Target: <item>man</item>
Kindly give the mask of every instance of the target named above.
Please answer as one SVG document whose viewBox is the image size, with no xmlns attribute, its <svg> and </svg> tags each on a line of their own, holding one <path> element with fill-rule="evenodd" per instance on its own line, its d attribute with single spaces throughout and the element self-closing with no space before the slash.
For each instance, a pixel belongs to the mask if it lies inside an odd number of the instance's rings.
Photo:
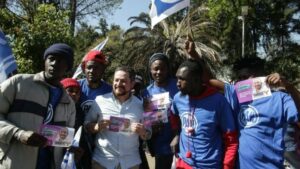
<svg viewBox="0 0 300 169">
<path fill-rule="evenodd" d="M 86 77 L 86 78 L 79 80 L 80 87 L 81 91 L 81 95 L 78 103 L 82 110 L 83 115 L 83 119 L 84 119 L 91 106 L 91 105 L 97 96 L 102 95 L 108 93 L 112 91 L 112 87 L 102 79 L 104 73 L 107 66 L 107 60 L 105 55 L 101 52 L 96 50 L 91 50 L 87 55 L 82 62 L 82 69 Z M 94 136 L 83 132 L 82 134 L 83 136 L 83 140 L 84 138 L 86 143 L 87 141 L 88 148 L 87 153 L 84 153 L 90 158 L 91 155 L 94 148 L 93 139 L 94 141 Z M 87 164 L 88 168 L 92 164 Z"/>
<path fill-rule="evenodd" d="M 274 74 L 267 76 L 266 82 L 271 85 L 280 85 L 286 88 L 286 91 L 292 95 L 288 94 L 279 90 L 272 90 L 272 96 L 255 100 L 251 102 L 241 103 L 235 102 L 231 103 L 235 108 L 239 125 L 240 136 L 239 139 L 240 143 L 239 152 L 239 164 L 241 169 L 252 168 L 284 168 L 283 164 L 284 144 L 284 136 L 286 132 L 286 128 L 288 124 L 297 123 L 299 119 L 297 110 L 294 101 L 299 101 L 299 92 L 291 85 L 277 75 L 276 77 Z M 262 59 L 255 57 L 248 57 L 237 61 L 234 66 L 235 71 L 240 80 L 261 76 L 265 73 L 264 68 L 264 62 Z M 236 98 L 236 94 L 232 91 L 232 87 L 225 85 L 225 91 L 227 93 L 227 98 Z M 235 99 L 227 99 L 231 101 Z"/>
<path fill-rule="evenodd" d="M 262 86 L 262 82 L 259 80 L 258 80 L 254 81 L 255 94 L 256 93 L 257 93 L 261 92 Z"/>
<path fill-rule="evenodd" d="M 162 53 L 154 53 L 150 58 L 148 67 L 150 72 L 150 76 L 152 81 L 143 92 L 144 105 L 151 103 L 150 100 L 156 95 L 164 93 L 168 95 L 166 99 L 171 102 L 174 96 L 178 91 L 176 84 L 176 80 L 171 73 L 171 69 L 168 57 Z M 155 169 L 170 169 L 173 159 L 173 153 L 170 145 L 174 136 L 171 126 L 171 122 L 170 103 L 168 106 L 164 106 L 159 110 L 166 114 L 167 120 L 166 122 L 156 122 L 152 124 L 152 128 L 153 134 L 151 140 L 148 141 L 148 147 L 151 155 L 155 157 Z M 157 111 L 156 108 L 149 106 L 145 106 L 144 108 L 146 112 L 149 111 Z"/>
<path fill-rule="evenodd" d="M 174 97 L 172 108 L 172 112 L 180 117 L 181 125 L 179 154 L 179 159 L 176 165 L 176 169 L 208 168 L 213 168 L 218 169 L 222 168 L 226 169 L 230 169 L 234 168 L 236 152 L 238 146 L 237 139 L 237 135 L 232 111 L 230 106 L 224 97 L 214 89 L 204 85 L 202 81 L 202 67 L 199 62 L 192 60 L 187 60 L 180 65 L 176 73 L 177 81 L 177 85 L 180 91 Z"/>
<path fill-rule="evenodd" d="M 272 91 L 272 96 L 241 104 L 238 103 L 238 101 L 234 86 L 214 79 L 209 80 L 209 84 L 224 92 L 226 98 L 234 111 L 236 122 L 239 126 L 239 162 L 240 168 L 283 168 L 283 159 L 284 145 L 283 136 L 289 123 L 294 124 L 299 121 L 299 119 L 293 101 L 295 102 L 299 113 L 300 107 L 300 93 L 296 88 L 278 74 L 277 73 L 267 76 L 266 83 L 272 87 L 283 86 L 289 95 L 280 91 Z M 264 76 L 265 72 L 264 69 L 265 61 L 257 57 L 244 57 L 237 61 L 233 66 L 234 77 L 237 81 L 257 77 Z M 194 43 L 190 40 L 185 44 L 187 44 L 186 48 L 192 58 L 198 58 L 198 54 L 196 53 Z M 288 155 L 286 159 L 298 162 L 297 155 Z M 300 164 L 295 164 L 296 168 L 299 168 Z M 254 124 L 251 126 L 246 124 Z"/>
<path fill-rule="evenodd" d="M 143 99 L 141 98 L 142 92 L 144 89 L 144 84 L 142 76 L 138 74 L 136 74 L 135 77 L 135 84 L 132 91 L 133 92 L 133 96 L 134 95 L 140 99 Z"/>
<path fill-rule="evenodd" d="M 82 62 L 82 69 L 87 78 L 79 80 L 80 85 L 81 89 L 81 96 L 79 102 L 80 106 L 85 114 L 88 112 L 91 105 L 94 100 L 97 96 L 105 94 L 111 92 L 112 89 L 111 86 L 104 81 L 102 79 L 104 73 L 107 65 L 107 60 L 105 55 L 101 52 L 96 50 L 91 50 L 87 55 Z"/>
<path fill-rule="evenodd" d="M 254 168 L 277 168 L 281 169 L 285 167 L 283 166 L 284 158 L 284 151 L 285 147 L 284 136 L 286 134 L 287 126 L 290 124 L 296 124 L 299 120 L 298 113 L 300 106 L 300 93 L 289 83 L 283 78 L 279 74 L 275 73 L 266 77 L 266 83 L 270 85 L 272 94 L 271 96 L 258 99 L 250 102 L 240 103 L 238 101 L 236 92 L 233 85 L 228 84 L 215 80 L 210 81 L 212 85 L 219 87 L 220 89 L 224 91 L 225 96 L 233 108 L 237 123 L 239 124 L 239 166 L 241 169 Z M 263 76 L 265 72 L 264 69 L 265 61 L 257 57 L 246 57 L 237 61 L 234 65 L 235 76 L 238 81 Z M 275 87 L 280 86 L 285 88 L 286 92 L 282 92 L 273 88 L 275 84 Z M 296 105 L 298 108 L 298 112 L 296 107 Z"/>
<path fill-rule="evenodd" d="M 96 133 L 96 147 L 93 154 L 92 168 L 95 169 L 138 169 L 141 162 L 139 155 L 139 136 L 144 140 L 149 137 L 149 133 L 141 123 L 139 123 L 142 119 L 143 107 L 142 103 L 137 97 L 133 96 L 131 91 L 134 85 L 134 72 L 128 67 L 118 67 L 115 71 L 113 81 L 113 92 L 97 97 L 86 117 L 85 123 L 86 125 L 86 129 L 91 133 Z M 111 119 L 121 118 L 126 123 L 130 121 L 130 131 L 118 131 L 118 123 L 117 125 Z M 126 124 L 121 122 L 119 126 Z"/>
<path fill-rule="evenodd" d="M 84 121 L 85 115 L 79 105 L 77 104 L 81 95 L 80 86 L 77 80 L 70 78 L 66 78 L 61 81 L 62 85 L 66 91 L 70 96 L 73 100 L 76 106 L 76 111 L 75 125 L 74 127 L 76 132 L 79 128 L 79 127 L 83 125 Z M 80 149 L 77 149 L 78 153 L 76 157 L 76 154 L 75 157 L 76 167 L 79 169 L 91 169 L 91 152 L 89 152 L 89 144 L 87 143 L 86 134 L 85 130 L 82 130 L 79 145 Z"/>
<path fill-rule="evenodd" d="M 68 133 L 68 128 L 62 128 L 59 132 L 59 140 L 64 140 L 67 138 L 69 131 Z"/>
<path fill-rule="evenodd" d="M 44 53 L 45 65 L 45 70 L 36 74 L 22 74 L 16 75 L 3 82 L 0 87 L 0 169 L 42 169 L 59 168 L 63 157 L 63 149 L 56 147 L 46 147 L 47 139 L 38 133 L 39 129 L 42 124 L 47 124 L 73 127 L 75 122 L 75 106 L 72 100 L 61 86 L 60 81 L 66 72 L 72 68 L 73 64 L 73 49 L 67 45 L 62 43 L 51 45 Z"/>
</svg>

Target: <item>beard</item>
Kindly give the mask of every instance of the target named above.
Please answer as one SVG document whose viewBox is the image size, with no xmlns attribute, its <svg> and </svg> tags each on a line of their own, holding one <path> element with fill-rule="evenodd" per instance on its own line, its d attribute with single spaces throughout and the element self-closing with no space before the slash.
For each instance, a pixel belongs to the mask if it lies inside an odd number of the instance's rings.
<svg viewBox="0 0 300 169">
<path fill-rule="evenodd" d="M 123 88 L 115 88 L 113 91 L 113 92 L 115 95 L 116 96 L 124 96 L 128 94 L 128 93 L 132 91 L 127 91 Z"/>
<path fill-rule="evenodd" d="M 179 88 L 179 90 L 181 93 L 181 95 L 185 95 L 189 94 L 189 91 L 187 89 L 183 88 Z"/>
</svg>

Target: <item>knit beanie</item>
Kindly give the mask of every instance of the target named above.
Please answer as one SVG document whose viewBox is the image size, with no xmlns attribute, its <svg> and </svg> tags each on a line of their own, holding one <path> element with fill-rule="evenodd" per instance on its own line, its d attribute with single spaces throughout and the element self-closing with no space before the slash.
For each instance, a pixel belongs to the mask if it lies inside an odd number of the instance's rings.
<svg viewBox="0 0 300 169">
<path fill-rule="evenodd" d="M 68 45 L 63 43 L 56 43 L 47 48 L 44 53 L 44 60 L 46 60 L 49 55 L 61 56 L 66 58 L 68 66 L 68 70 L 71 70 L 73 66 L 74 57 L 74 53 L 72 48 Z"/>
<path fill-rule="evenodd" d="M 71 87 L 81 88 L 80 87 L 80 86 L 77 80 L 70 78 L 66 78 L 60 81 L 60 83 L 62 84 L 63 88 L 66 88 L 64 89 Z"/>
<path fill-rule="evenodd" d="M 152 55 L 149 60 L 149 67 L 151 67 L 151 65 L 154 61 L 159 60 L 160 60 L 164 61 L 167 65 L 169 68 L 169 59 L 168 58 L 165 54 L 161 53 L 156 53 Z"/>
<path fill-rule="evenodd" d="M 88 53 L 84 58 L 82 62 L 82 70 L 84 71 L 86 63 L 89 61 L 93 61 L 104 64 L 105 66 L 107 63 L 106 57 L 101 51 L 95 50 L 93 50 L 89 52 Z"/>
<path fill-rule="evenodd" d="M 164 61 L 167 66 L 170 74 L 171 70 L 169 60 L 167 56 L 168 55 L 166 55 L 162 53 L 156 53 L 152 55 L 149 60 L 149 66 L 148 64 L 149 71 L 150 73 L 151 71 L 151 66 L 154 61 L 159 60 Z M 152 80 L 151 72 L 150 75 L 150 80 Z"/>
</svg>

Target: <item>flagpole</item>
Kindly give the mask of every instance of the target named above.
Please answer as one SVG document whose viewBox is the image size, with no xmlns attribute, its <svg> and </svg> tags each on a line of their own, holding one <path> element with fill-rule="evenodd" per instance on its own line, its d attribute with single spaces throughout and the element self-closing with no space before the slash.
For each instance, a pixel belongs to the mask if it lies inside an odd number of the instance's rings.
<svg viewBox="0 0 300 169">
<path fill-rule="evenodd" d="M 188 26 L 188 37 L 190 35 L 191 38 L 194 39 L 194 36 L 190 22 L 191 22 L 190 19 L 190 6 L 187 7 L 187 12 Z"/>
</svg>

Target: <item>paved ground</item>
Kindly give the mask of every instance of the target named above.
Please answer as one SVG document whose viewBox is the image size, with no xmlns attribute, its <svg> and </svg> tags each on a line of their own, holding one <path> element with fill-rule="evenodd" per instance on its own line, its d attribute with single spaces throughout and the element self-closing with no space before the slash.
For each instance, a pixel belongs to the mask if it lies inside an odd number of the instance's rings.
<svg viewBox="0 0 300 169">
<path fill-rule="evenodd" d="M 300 158 L 299 156 L 297 160 L 292 160 L 290 162 L 286 160 L 285 161 L 285 169 L 300 169 L 300 160 L 298 160 Z M 149 166 L 150 169 L 154 169 L 155 165 L 155 161 L 153 157 L 148 153 L 144 153 L 146 154 L 146 156 Z M 287 154 L 284 155 L 287 157 Z"/>
</svg>

